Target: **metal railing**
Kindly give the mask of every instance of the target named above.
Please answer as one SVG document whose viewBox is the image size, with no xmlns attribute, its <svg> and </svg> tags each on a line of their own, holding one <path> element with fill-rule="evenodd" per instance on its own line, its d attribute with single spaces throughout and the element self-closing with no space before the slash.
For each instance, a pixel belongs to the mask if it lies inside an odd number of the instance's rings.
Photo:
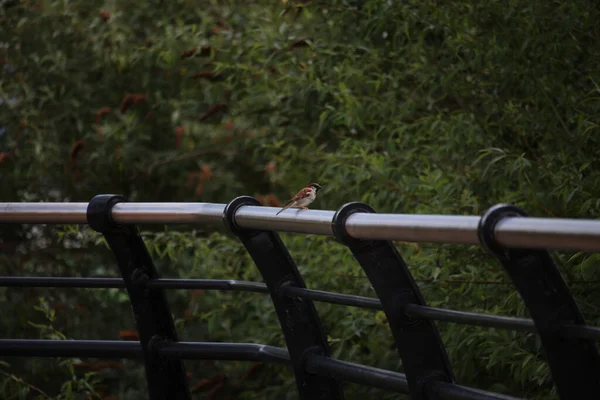
<svg viewBox="0 0 600 400">
<path fill-rule="evenodd" d="M 113 341 L 0 339 L 0 354 L 4 356 L 33 357 L 61 357 L 140 358 L 144 360 L 150 399 L 190 399 L 190 394 L 182 359 L 250 360 L 289 365 L 293 369 L 300 399 L 344 399 L 341 381 L 358 383 L 410 395 L 414 399 L 515 399 L 508 396 L 457 385 L 435 321 L 535 332 L 539 335 L 560 399 L 579 399 L 600 391 L 600 358 L 595 342 L 600 336 L 600 328 L 586 325 L 573 296 L 550 256 L 547 249 L 600 251 L 600 221 L 528 217 L 524 211 L 509 204 L 491 207 L 482 217 L 432 215 L 378 214 L 364 203 L 347 203 L 336 212 L 317 210 L 291 210 L 275 216 L 279 208 L 263 207 L 253 198 L 242 195 L 228 204 L 190 203 L 129 203 L 120 195 L 98 195 L 88 203 L 0 203 L 0 223 L 88 224 L 104 236 L 115 256 L 122 278 L 0 277 L 0 287 L 127 288 L 141 343 Z M 392 240 L 457 244 L 480 244 L 496 257 L 511 279 L 528 309 L 532 319 L 506 317 L 428 307 Z M 270 293 L 288 349 L 248 343 L 179 342 L 164 293 L 164 289 L 206 289 Z M 207 279 L 160 279 L 135 223 L 224 225 L 239 238 L 257 266 L 265 283 Z M 313 301 L 381 310 L 385 313 L 402 362 L 404 374 L 333 359 Z M 308 289 L 276 231 L 333 236 L 348 247 L 369 278 L 378 298 L 369 298 Z"/>
</svg>

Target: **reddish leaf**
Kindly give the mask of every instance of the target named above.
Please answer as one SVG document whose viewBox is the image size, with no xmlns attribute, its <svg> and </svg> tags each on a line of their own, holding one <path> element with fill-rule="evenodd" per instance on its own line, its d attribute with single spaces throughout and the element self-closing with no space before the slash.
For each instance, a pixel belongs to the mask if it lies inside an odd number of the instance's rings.
<svg viewBox="0 0 600 400">
<path fill-rule="evenodd" d="M 10 153 L 6 152 L 1 152 L 0 155 L 0 164 L 1 164 L 6 161 L 8 162 L 8 161 L 13 159 L 13 157 Z"/>
<path fill-rule="evenodd" d="M 175 131 L 176 140 L 176 144 L 175 146 L 176 148 L 180 148 L 182 141 L 183 134 L 185 133 L 185 129 L 184 126 L 181 125 L 177 127 Z"/>
<path fill-rule="evenodd" d="M 189 58 L 195 54 L 197 49 L 195 48 L 191 48 L 193 49 L 186 50 L 181 53 L 181 59 Z"/>
<path fill-rule="evenodd" d="M 266 199 L 267 205 L 275 207 L 280 207 L 282 206 L 282 202 L 274 195 L 273 194 L 269 194 Z"/>
<path fill-rule="evenodd" d="M 216 74 L 211 71 L 203 71 L 201 72 L 192 74 L 191 77 L 194 78 L 203 78 L 209 81 L 214 82 L 223 80 L 223 76 Z"/>
<path fill-rule="evenodd" d="M 125 113 L 132 105 L 135 105 L 145 101 L 147 101 L 147 96 L 142 94 L 129 94 L 124 97 L 121 103 L 120 109 L 121 113 Z"/>
<path fill-rule="evenodd" d="M 86 143 L 84 140 L 80 139 L 74 143 L 70 152 L 70 160 L 72 168 L 77 172 L 78 172 L 78 157 L 80 154 L 84 149 L 86 145 Z"/>
<path fill-rule="evenodd" d="M 126 341 L 139 341 L 139 336 L 137 332 L 136 331 L 128 330 L 122 330 L 120 331 L 119 332 L 119 338 Z"/>
<path fill-rule="evenodd" d="M 106 10 L 104 10 L 100 12 L 100 17 L 104 20 L 102 21 L 107 22 L 110 16 L 110 12 Z"/>
<path fill-rule="evenodd" d="M 277 167 L 275 162 L 274 161 L 270 161 L 265 167 L 265 176 L 270 176 L 277 172 Z"/>
<path fill-rule="evenodd" d="M 96 123 L 98 126 L 101 122 L 103 117 L 107 114 L 111 112 L 112 110 L 110 107 L 106 106 L 101 108 L 96 112 Z"/>
</svg>

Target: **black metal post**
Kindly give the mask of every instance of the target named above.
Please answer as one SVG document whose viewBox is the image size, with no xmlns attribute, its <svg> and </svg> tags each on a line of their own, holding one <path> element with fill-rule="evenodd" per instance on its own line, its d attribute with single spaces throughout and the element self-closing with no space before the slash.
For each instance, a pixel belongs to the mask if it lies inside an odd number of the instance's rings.
<svg viewBox="0 0 600 400">
<path fill-rule="evenodd" d="M 408 268 L 396 248 L 391 241 L 379 240 L 357 240 L 348 235 L 345 228 L 346 218 L 355 213 L 375 213 L 371 207 L 362 203 L 355 202 L 343 205 L 335 214 L 332 221 L 334 235 L 338 241 L 348 246 L 368 277 L 380 301 L 387 318 L 402 361 L 412 398 L 416 400 L 426 400 L 428 382 L 437 381 L 453 383 L 455 379 L 435 322 L 425 320 L 413 320 L 406 315 L 405 308 L 408 304 L 426 305 L 424 300 Z"/>
<path fill-rule="evenodd" d="M 548 251 L 533 249 L 511 249 L 500 246 L 494 237 L 494 228 L 506 217 L 527 217 L 527 213 L 520 208 L 510 205 L 500 204 L 489 209 L 480 220 L 478 233 L 481 244 L 498 259 L 510 277 L 529 311 L 540 337 L 560 399 L 578 399 L 587 398 L 594 393 L 600 393 L 600 381 L 597 376 L 600 371 L 600 358 L 594 340 L 561 336 L 560 331 L 564 325 L 585 325 L 584 319 L 573 296 Z"/>
<path fill-rule="evenodd" d="M 329 346 L 316 310 L 312 301 L 294 296 L 286 296 L 283 289 L 288 286 L 302 288 L 306 287 L 296 266 L 287 249 L 276 232 L 257 230 L 245 230 L 236 225 L 235 214 L 240 207 L 248 205 L 257 206 L 261 204 L 255 199 L 248 196 L 241 196 L 230 202 L 225 208 L 223 216 L 226 227 L 232 231 L 241 241 L 248 252 L 251 256 L 265 281 L 278 316 L 293 366 L 300 398 L 307 400 L 317 399 L 328 400 L 336 400 L 344 398 L 341 386 L 335 379 L 308 373 L 306 369 L 306 364 L 310 357 L 316 354 L 324 356 L 330 356 Z"/>
<path fill-rule="evenodd" d="M 91 200 L 87 209 L 87 219 L 91 228 L 103 234 L 115 256 L 128 293 L 139 333 L 144 356 L 149 399 L 154 400 L 187 400 L 191 399 L 183 362 L 160 356 L 158 350 L 166 344 L 177 341 L 177 334 L 164 292 L 159 288 L 151 288 L 146 286 L 147 281 L 158 278 L 157 271 L 136 226 L 132 225 L 118 225 L 112 220 L 111 212 L 113 205 L 126 200 L 120 195 L 98 195 Z"/>
</svg>

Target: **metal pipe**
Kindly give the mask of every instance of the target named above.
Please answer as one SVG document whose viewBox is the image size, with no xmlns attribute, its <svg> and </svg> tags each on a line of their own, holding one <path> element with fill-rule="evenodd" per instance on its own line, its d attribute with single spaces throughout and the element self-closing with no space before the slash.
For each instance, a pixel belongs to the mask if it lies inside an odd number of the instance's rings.
<svg viewBox="0 0 600 400">
<path fill-rule="evenodd" d="M 23 287 L 72 288 L 125 288 L 125 284 L 121 278 L 90 278 L 68 277 L 29 277 L 17 276 L 13 277 L 7 276 L 2 276 L 0 279 L 0 287 Z"/>
<path fill-rule="evenodd" d="M 427 242 L 469 244 L 478 244 L 477 229 L 480 217 L 474 216 L 423 215 L 401 214 L 378 214 L 356 213 L 349 216 L 346 223 L 346 230 L 349 235 L 359 239 L 394 240 L 414 242 Z"/>
<path fill-rule="evenodd" d="M 495 236 L 499 244 L 509 247 L 558 249 L 567 250 L 600 251 L 600 220 L 569 219 L 559 218 L 540 218 L 529 217 L 525 218 L 507 218 L 499 222 L 495 229 Z"/>
<path fill-rule="evenodd" d="M 150 287 L 168 289 L 200 289 L 211 290 L 234 291 L 252 292 L 259 293 L 268 293 L 268 289 L 264 283 L 244 281 L 232 280 L 206 279 L 177 279 L 161 278 L 147 281 L 146 286 Z"/>
<path fill-rule="evenodd" d="M 143 354 L 140 342 L 128 342 L 109 340 L 50 340 L 28 339 L 0 339 L 1 356 L 22 357 L 86 357 L 109 358 L 142 358 Z M 180 359 L 259 361 L 283 364 L 290 364 L 290 359 L 286 349 L 267 345 L 248 343 L 187 342 L 174 342 L 160 347 L 160 354 L 169 358 Z"/>
<path fill-rule="evenodd" d="M 537 332 L 532 319 L 527 319 L 444 309 L 408 304 L 405 308 L 405 313 L 409 318 L 439 321 L 477 326 L 502 328 L 530 332 Z M 42 277 L 14 277 L 0 276 L 0 287 L 51 287 L 74 288 L 125 288 L 123 280 L 119 278 Z M 149 281 L 145 284 L 149 287 L 168 289 L 190 289 L 223 290 L 263 293 L 268 293 L 265 283 L 231 280 L 205 279 L 174 279 L 162 278 Z M 295 296 L 321 302 L 378 310 L 382 309 L 380 300 L 373 298 L 286 286 L 281 293 L 286 296 Z M 600 340 L 600 328 L 586 325 L 566 325 L 561 328 L 560 334 L 565 337 L 576 337 L 588 339 Z"/>
<path fill-rule="evenodd" d="M 68 277 L 26 277 L 18 276 L 14 277 L 4 276 L 0 276 L 0 287 L 51 287 L 74 288 L 125 288 L 125 284 L 121 278 L 90 278 Z M 265 283 L 231 280 L 205 279 L 156 279 L 147 281 L 146 286 L 155 288 L 172 289 L 196 289 L 232 291 L 239 291 L 263 293 L 269 293 Z"/>
<path fill-rule="evenodd" d="M 353 363 L 337 360 L 318 355 L 315 355 L 307 359 L 306 366 L 306 370 L 310 373 L 342 380 L 349 382 L 357 383 L 401 393 L 409 393 L 408 383 L 404 374 L 394 372 Z"/>
<path fill-rule="evenodd" d="M 225 204 L 203 203 L 132 203 L 124 202 L 115 204 L 112 210 L 111 215 L 115 222 L 125 224 L 199 224 L 222 225 L 222 217 Z"/>
<path fill-rule="evenodd" d="M 319 290 L 300 288 L 291 286 L 287 286 L 282 289 L 283 295 L 290 297 L 294 296 L 307 299 L 328 303 L 369 309 L 382 310 L 381 302 L 378 299 L 366 297 L 328 292 Z"/>
<path fill-rule="evenodd" d="M 346 228 L 348 234 L 355 238 L 455 244 L 479 245 L 477 230 L 480 216 L 392 214 L 377 214 L 357 213 L 347 217 Z M 498 243 L 507 247 L 524 248 L 542 248 L 564 250 L 600 251 L 600 220 L 520 217 L 502 219 L 494 230 Z M 180 223 L 222 225 L 222 215 L 225 205 L 209 203 L 119 203 L 113 207 L 112 217 L 119 223 L 154 224 Z M 323 210 L 287 210 L 279 215 L 275 215 L 279 208 L 251 206 L 242 206 L 236 214 L 235 221 L 240 227 L 323 235 L 332 235 L 331 224 L 334 212 Z M 30 203 L 0 203 L 0 223 L 31 223 L 86 224 L 87 203 Z"/>
<path fill-rule="evenodd" d="M 279 215 L 275 215 L 281 208 L 249 206 L 243 206 L 237 212 L 235 216 L 235 222 L 242 228 L 254 228 L 270 230 L 333 236 L 331 225 L 333 217 L 335 213 L 333 211 L 321 210 L 307 210 L 289 209 Z"/>
<path fill-rule="evenodd" d="M 173 358 L 190 360 L 194 359 L 207 360 L 224 360 L 247 361 L 258 361 L 290 365 L 290 359 L 288 351 L 282 348 L 266 345 L 250 343 L 222 343 L 206 342 L 202 343 L 198 342 L 177 342 L 168 344 L 160 349 L 160 354 L 167 357 Z"/>
<path fill-rule="evenodd" d="M 21 223 L 42 224 L 46 223 L 53 224 L 87 224 L 86 214 L 88 203 L 73 203 L 41 202 L 14 202 L 12 203 L 0 203 L 0 223 Z"/>
<path fill-rule="evenodd" d="M 409 318 L 417 319 L 432 320 L 476 326 L 491 327 L 531 332 L 537 332 L 532 320 L 530 319 L 492 315 L 436 308 L 412 304 L 408 304 L 405 308 L 405 313 Z"/>
</svg>

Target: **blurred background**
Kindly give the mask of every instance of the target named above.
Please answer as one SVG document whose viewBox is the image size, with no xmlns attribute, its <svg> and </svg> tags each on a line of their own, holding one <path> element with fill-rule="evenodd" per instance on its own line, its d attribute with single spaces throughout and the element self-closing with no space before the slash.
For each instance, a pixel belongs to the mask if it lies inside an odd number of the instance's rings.
<svg viewBox="0 0 600 400">
<path fill-rule="evenodd" d="M 253 195 L 265 205 L 279 206 L 311 181 L 323 186 L 311 208 L 334 210 L 349 201 L 367 202 L 380 212 L 479 215 L 496 203 L 513 203 L 537 217 L 595 218 L 600 212 L 600 5 L 595 1 L 508 1 L 286 0 L 282 1 L 200 0 L 129 0 L 81 1 L 10 0 L 0 1 L 0 201 L 88 201 L 98 193 L 119 193 L 133 201 L 226 203 L 238 195 Z M 126 292 L 119 289 L 0 288 L 0 337 L 138 340 Z M 429 305 L 528 318 L 521 300 L 500 267 L 480 247 L 397 243 Z M 460 384 L 536 399 L 557 398 L 537 335 L 438 323 Z M 131 360 L 28 359 L 0 358 L 0 390 L 4 399 L 144 399 L 147 395 L 142 362 Z M 0 225 L 0 275 L 119 277 L 114 258 L 98 235 L 80 226 Z M 202 291 L 167 291 L 181 340 L 249 342 L 285 345 L 270 299 L 266 295 Z M 222 229 L 200 226 L 143 226 L 143 234 L 162 277 L 262 280 L 240 243 Z M 194 399 L 297 399 L 295 384 L 290 369 L 256 363 L 186 361 Z M 402 372 L 384 313 L 317 303 L 335 358 Z M 281 234 L 309 288 L 374 297 L 374 291 L 348 250 L 329 237 Z M 580 253 L 552 253 L 590 325 L 600 323 L 599 256 Z M 347 399 L 399 398 L 387 392 L 347 384 Z"/>
</svg>

